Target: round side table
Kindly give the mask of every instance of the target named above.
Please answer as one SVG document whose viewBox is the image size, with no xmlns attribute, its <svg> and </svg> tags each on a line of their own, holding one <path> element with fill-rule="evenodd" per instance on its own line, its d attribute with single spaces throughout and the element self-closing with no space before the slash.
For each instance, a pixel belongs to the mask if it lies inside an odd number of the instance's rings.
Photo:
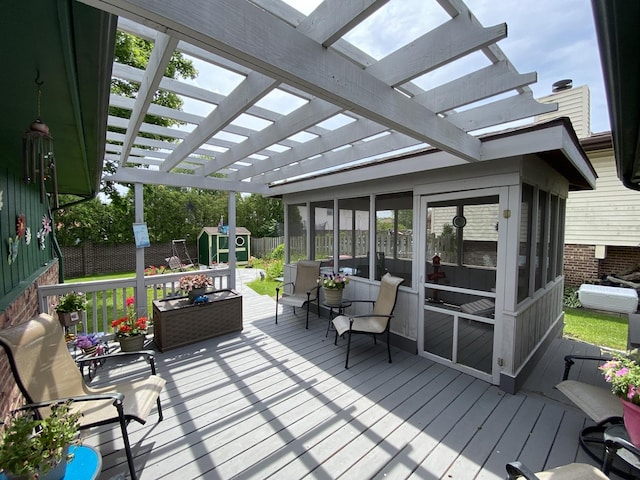
<svg viewBox="0 0 640 480">
<path fill-rule="evenodd" d="M 94 448 L 89 446 L 81 445 L 79 446 L 70 446 L 69 453 L 74 453 L 74 458 L 67 466 L 63 480 L 93 480 L 97 479 L 101 471 L 102 465 L 102 459 L 100 453 Z M 6 480 L 6 476 L 2 471 L 0 474 L 0 480 Z"/>
</svg>

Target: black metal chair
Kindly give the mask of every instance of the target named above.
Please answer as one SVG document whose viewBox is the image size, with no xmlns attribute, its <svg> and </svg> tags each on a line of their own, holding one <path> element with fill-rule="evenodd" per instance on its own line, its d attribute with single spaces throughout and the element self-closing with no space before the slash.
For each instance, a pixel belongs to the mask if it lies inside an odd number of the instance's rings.
<svg viewBox="0 0 640 480">
<path fill-rule="evenodd" d="M 75 363 L 64 340 L 63 330 L 58 320 L 46 314 L 41 313 L 38 317 L 0 331 L 0 344 L 7 354 L 12 372 L 19 389 L 29 404 L 60 402 L 69 399 L 73 401 L 71 411 L 81 411 L 80 430 L 113 423 L 120 424 L 131 478 L 137 480 L 127 429 L 128 424 L 132 419 L 144 424 L 154 404 L 158 408 L 159 422 L 163 418 L 159 395 L 166 381 L 155 374 L 154 351 L 126 352 L 90 357 Z M 149 363 L 151 374 L 145 378 L 94 388 L 87 386 L 79 367 L 82 363 L 123 356 L 144 356 Z M 38 413 L 43 417 L 49 414 L 49 408 L 39 408 Z"/>
</svg>

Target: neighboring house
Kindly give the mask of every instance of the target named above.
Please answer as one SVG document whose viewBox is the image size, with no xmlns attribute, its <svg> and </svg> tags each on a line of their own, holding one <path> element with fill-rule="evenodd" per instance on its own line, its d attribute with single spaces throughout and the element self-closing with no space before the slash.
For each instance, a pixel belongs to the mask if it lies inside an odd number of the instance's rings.
<svg viewBox="0 0 640 480">
<path fill-rule="evenodd" d="M 590 105 L 589 90 L 586 85 L 560 91 L 539 99 L 542 102 L 558 102 L 558 112 L 539 116 L 538 121 L 565 115 L 570 118 L 581 144 L 597 173 L 596 188 L 592 191 L 572 191 L 568 195 L 565 239 L 565 285 L 577 287 L 583 283 L 593 283 L 611 274 L 620 274 L 640 265 L 640 192 L 626 188 L 617 175 L 611 132 L 590 133 Z"/>
</svg>

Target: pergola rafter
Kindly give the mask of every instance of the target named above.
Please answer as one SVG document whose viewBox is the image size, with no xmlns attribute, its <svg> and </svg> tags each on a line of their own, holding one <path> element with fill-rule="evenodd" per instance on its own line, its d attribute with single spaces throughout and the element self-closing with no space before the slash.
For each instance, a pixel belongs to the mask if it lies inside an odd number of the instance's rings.
<svg viewBox="0 0 640 480">
<path fill-rule="evenodd" d="M 108 159 L 118 158 L 119 169 L 110 179 L 122 182 L 144 177 L 145 182 L 173 185 L 209 185 L 214 173 L 216 189 L 268 192 L 292 179 L 321 173 L 413 148 L 436 147 L 452 155 L 456 163 L 482 161 L 482 144 L 471 132 L 553 111 L 555 106 L 536 102 L 528 85 L 536 81 L 536 73 L 520 74 L 495 43 L 507 36 L 506 24 L 484 27 L 460 0 L 434 0 L 433 6 L 442 9 L 449 18 L 378 59 L 347 40 L 348 34 L 382 8 L 399 0 L 364 0 L 360 2 L 323 1 L 308 17 L 280 0 L 186 0 L 177 4 L 168 0 L 83 0 L 84 2 L 120 16 L 119 28 L 155 43 L 146 73 L 126 65 L 114 64 L 113 76 L 141 84 L 136 100 L 111 95 L 111 105 L 131 110 L 130 119 L 109 116 L 108 127 L 127 130 L 124 136 L 110 131 L 108 139 L 120 145 L 107 147 Z M 174 50 L 241 77 L 227 95 L 215 86 L 215 77 L 196 84 L 161 76 Z M 423 89 L 422 77 L 473 54 L 485 56 L 486 64 L 462 76 Z M 179 111 L 150 103 L 158 88 L 211 106 L 207 114 L 193 110 Z M 286 112 L 260 102 L 276 90 L 297 97 L 300 105 Z M 147 113 L 193 125 L 189 128 L 153 126 L 142 121 Z M 162 142 L 146 140 L 140 133 L 161 135 L 175 140 Z M 245 114 L 264 122 L 260 126 L 237 121 Z M 327 124 L 343 115 L 350 119 L 336 126 Z M 147 170 L 141 174 L 129 170 Z"/>
</svg>

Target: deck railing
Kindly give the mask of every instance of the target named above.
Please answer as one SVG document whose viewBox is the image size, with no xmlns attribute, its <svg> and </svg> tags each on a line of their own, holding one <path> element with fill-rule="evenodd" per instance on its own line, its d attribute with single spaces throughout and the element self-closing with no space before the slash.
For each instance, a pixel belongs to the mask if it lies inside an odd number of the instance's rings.
<svg viewBox="0 0 640 480">
<path fill-rule="evenodd" d="M 87 333 L 103 332 L 107 339 L 112 338 L 111 325 L 112 321 L 125 315 L 126 311 L 126 298 L 132 296 L 137 300 L 140 296 L 136 294 L 136 277 L 128 278 L 48 285 L 43 285 L 38 288 L 38 299 L 40 312 L 54 314 L 59 296 L 72 292 L 80 292 L 85 294 L 87 299 L 87 309 L 82 314 L 82 320 L 76 327 L 71 327 L 71 331 Z M 179 281 L 181 277 L 190 274 L 204 274 L 212 277 L 215 289 L 229 288 L 230 282 L 230 270 L 228 267 L 195 271 L 145 276 L 144 283 L 147 294 L 146 317 L 152 317 L 152 301 L 166 297 L 183 295 L 179 288 Z"/>
</svg>

